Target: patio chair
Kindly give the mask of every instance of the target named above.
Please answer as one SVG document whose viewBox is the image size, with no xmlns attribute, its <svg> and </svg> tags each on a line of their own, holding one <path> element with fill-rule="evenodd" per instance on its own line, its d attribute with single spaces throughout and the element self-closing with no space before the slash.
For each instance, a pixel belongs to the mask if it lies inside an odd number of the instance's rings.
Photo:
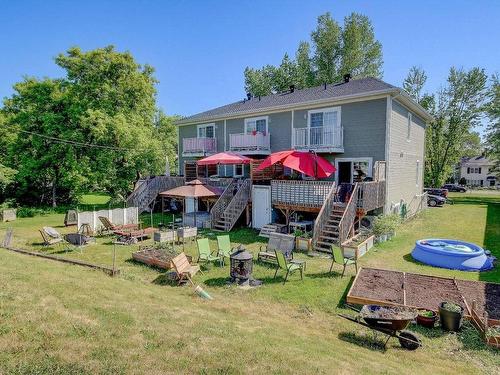
<svg viewBox="0 0 500 375">
<path fill-rule="evenodd" d="M 65 235 L 64 234 L 64 239 L 68 244 L 73 245 L 74 249 L 83 252 L 82 249 L 85 246 L 91 241 L 91 237 L 89 237 L 79 233 L 70 233 Z"/>
<path fill-rule="evenodd" d="M 186 280 L 190 282 L 194 286 L 192 279 L 192 275 L 193 276 L 199 271 L 201 272 L 199 265 L 191 265 L 185 253 L 181 253 L 175 257 L 171 260 L 172 264 L 177 276 L 178 284 L 179 285 Z"/>
<path fill-rule="evenodd" d="M 139 230 L 139 225 L 137 224 L 130 224 L 116 225 L 111 222 L 108 218 L 103 216 L 99 216 L 99 220 L 100 220 L 104 227 L 106 232 L 111 233 L 113 233 L 117 231 L 123 232 L 124 231 L 128 231 Z"/>
<path fill-rule="evenodd" d="M 229 235 L 224 235 L 220 236 L 217 236 L 218 250 L 218 256 L 221 257 L 221 264 L 224 265 L 224 259 L 226 258 L 230 258 L 231 254 L 232 254 L 233 250 L 231 247 L 230 239 Z"/>
<path fill-rule="evenodd" d="M 339 264 L 343 266 L 343 269 L 341 277 L 343 277 L 345 272 L 346 267 L 349 265 L 354 265 L 355 267 L 356 273 L 357 275 L 357 260 L 354 258 L 348 258 L 344 257 L 342 250 L 338 247 L 333 245 L 331 248 L 332 252 L 332 263 L 329 271 L 331 274 L 333 267 L 335 263 Z"/>
<path fill-rule="evenodd" d="M 212 255 L 212 252 L 210 251 L 210 247 L 208 238 L 203 238 L 201 239 L 197 239 L 198 258 L 197 263 L 200 263 L 200 261 L 209 262 L 217 261 L 221 262 L 221 257 L 217 255 L 217 256 Z"/>
<path fill-rule="evenodd" d="M 285 284 L 289 275 L 298 270 L 300 271 L 301 280 L 303 280 L 303 271 L 305 264 L 306 263 L 287 263 L 287 261 L 283 253 L 279 251 L 275 251 L 278 266 L 274 275 L 275 279 L 277 274 L 280 269 L 286 271 L 286 274 L 284 279 L 283 284 Z"/>
<path fill-rule="evenodd" d="M 277 250 L 283 253 L 289 262 L 293 257 L 293 250 L 295 246 L 295 236 L 281 233 L 274 232 L 269 234 L 269 241 L 265 248 L 261 246 L 260 250 L 258 254 L 258 260 L 266 262 L 276 263 L 276 259 L 275 252 Z"/>
<path fill-rule="evenodd" d="M 40 230 L 39 231 L 43 240 L 43 246 L 46 247 L 54 245 L 59 243 L 63 241 L 63 238 L 54 228 L 50 227 L 44 227 Z"/>
</svg>

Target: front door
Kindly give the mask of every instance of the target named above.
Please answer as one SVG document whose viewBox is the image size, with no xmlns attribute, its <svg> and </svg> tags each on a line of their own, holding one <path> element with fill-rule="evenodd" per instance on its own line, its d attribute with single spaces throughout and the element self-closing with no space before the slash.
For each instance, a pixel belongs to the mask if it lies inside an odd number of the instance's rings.
<svg viewBox="0 0 500 375">
<path fill-rule="evenodd" d="M 339 162 L 338 165 L 338 184 L 343 183 L 351 183 L 351 178 L 352 174 L 351 170 L 352 166 L 352 162 L 348 161 L 350 162 Z"/>
<path fill-rule="evenodd" d="M 271 186 L 262 186 L 254 185 L 252 188 L 252 227 L 258 229 L 262 228 L 265 225 L 271 223 L 272 219 L 271 214 Z"/>
</svg>

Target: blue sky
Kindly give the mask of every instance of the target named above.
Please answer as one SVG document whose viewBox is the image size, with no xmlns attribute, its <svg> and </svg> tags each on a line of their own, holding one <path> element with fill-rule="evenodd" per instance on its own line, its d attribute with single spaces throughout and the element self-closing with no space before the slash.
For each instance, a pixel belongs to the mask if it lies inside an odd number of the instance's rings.
<svg viewBox="0 0 500 375">
<path fill-rule="evenodd" d="M 500 1 L 367 1 L 163 1 L 16 1 L 0 0 L 0 98 L 12 95 L 12 85 L 26 75 L 41 77 L 56 77 L 62 74 L 52 60 L 56 55 L 76 45 L 86 50 L 113 44 L 120 50 L 129 50 L 140 63 L 147 63 L 155 67 L 158 80 L 158 104 L 166 113 L 187 115 L 244 98 L 243 71 L 246 66 L 260 67 L 265 64 L 278 64 L 286 51 L 293 56 L 300 40 L 310 40 L 310 32 L 315 28 L 317 16 L 328 11 L 340 22 L 352 11 L 363 13 L 372 20 L 376 35 L 383 45 L 384 61 L 384 81 L 400 86 L 411 65 L 421 65 L 429 75 L 427 89 L 432 92 L 444 83 L 450 66 L 464 67 L 481 66 L 489 73 L 500 72 Z"/>
</svg>

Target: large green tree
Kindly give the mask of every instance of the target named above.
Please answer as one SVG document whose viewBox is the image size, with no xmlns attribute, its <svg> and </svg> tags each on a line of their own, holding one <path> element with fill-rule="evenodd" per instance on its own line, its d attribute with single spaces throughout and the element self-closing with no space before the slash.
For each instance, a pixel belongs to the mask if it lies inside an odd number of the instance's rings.
<svg viewBox="0 0 500 375">
<path fill-rule="evenodd" d="M 8 166 L 18 170 L 15 179 L 18 198 L 22 201 L 33 203 L 49 203 L 53 205 L 76 198 L 80 194 L 89 189 L 105 190 L 113 194 L 126 194 L 137 173 L 156 173 L 162 171 L 165 158 L 155 124 L 155 80 L 151 66 L 140 66 L 129 52 L 117 52 L 112 46 L 85 52 L 75 47 L 56 57 L 56 62 L 66 73 L 63 78 L 41 80 L 30 78 L 14 85 L 15 94 L 5 101 L 4 109 L 8 115 L 8 124 L 18 135 L 12 143 Z"/>
<path fill-rule="evenodd" d="M 494 74 L 491 78 L 491 84 L 489 92 L 489 99 L 485 109 L 489 120 L 486 130 L 486 149 L 488 156 L 495 164 L 492 172 L 499 176 L 500 176 L 500 79 L 498 74 Z"/>
<path fill-rule="evenodd" d="M 355 78 L 372 77 L 382 77 L 382 47 L 380 42 L 376 40 L 373 27 L 368 17 L 354 12 L 344 19 L 343 28 L 333 19 L 330 13 L 326 13 L 318 17 L 316 29 L 311 32 L 312 53 L 309 42 L 301 42 L 297 50 L 294 61 L 286 54 L 279 66 L 267 65 L 259 69 L 247 67 L 244 72 L 246 92 L 254 96 L 260 96 L 288 90 L 290 85 L 294 84 L 298 88 L 305 88 L 326 83 L 340 82 L 344 74 L 350 74 Z"/>
</svg>

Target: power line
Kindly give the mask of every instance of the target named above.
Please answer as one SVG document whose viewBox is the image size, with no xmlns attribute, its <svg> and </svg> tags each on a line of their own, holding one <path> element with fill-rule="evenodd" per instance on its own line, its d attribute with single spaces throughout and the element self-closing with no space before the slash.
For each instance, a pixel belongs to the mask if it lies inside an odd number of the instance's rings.
<svg viewBox="0 0 500 375">
<path fill-rule="evenodd" d="M 55 142 L 69 144 L 76 146 L 85 147 L 90 147 L 120 151 L 135 151 L 138 149 L 132 149 L 119 147 L 102 145 L 96 144 L 79 142 L 56 137 L 49 136 L 42 134 L 34 132 L 23 130 L 18 130 L 21 132 L 41 137 L 42 138 L 48 139 Z"/>
</svg>

